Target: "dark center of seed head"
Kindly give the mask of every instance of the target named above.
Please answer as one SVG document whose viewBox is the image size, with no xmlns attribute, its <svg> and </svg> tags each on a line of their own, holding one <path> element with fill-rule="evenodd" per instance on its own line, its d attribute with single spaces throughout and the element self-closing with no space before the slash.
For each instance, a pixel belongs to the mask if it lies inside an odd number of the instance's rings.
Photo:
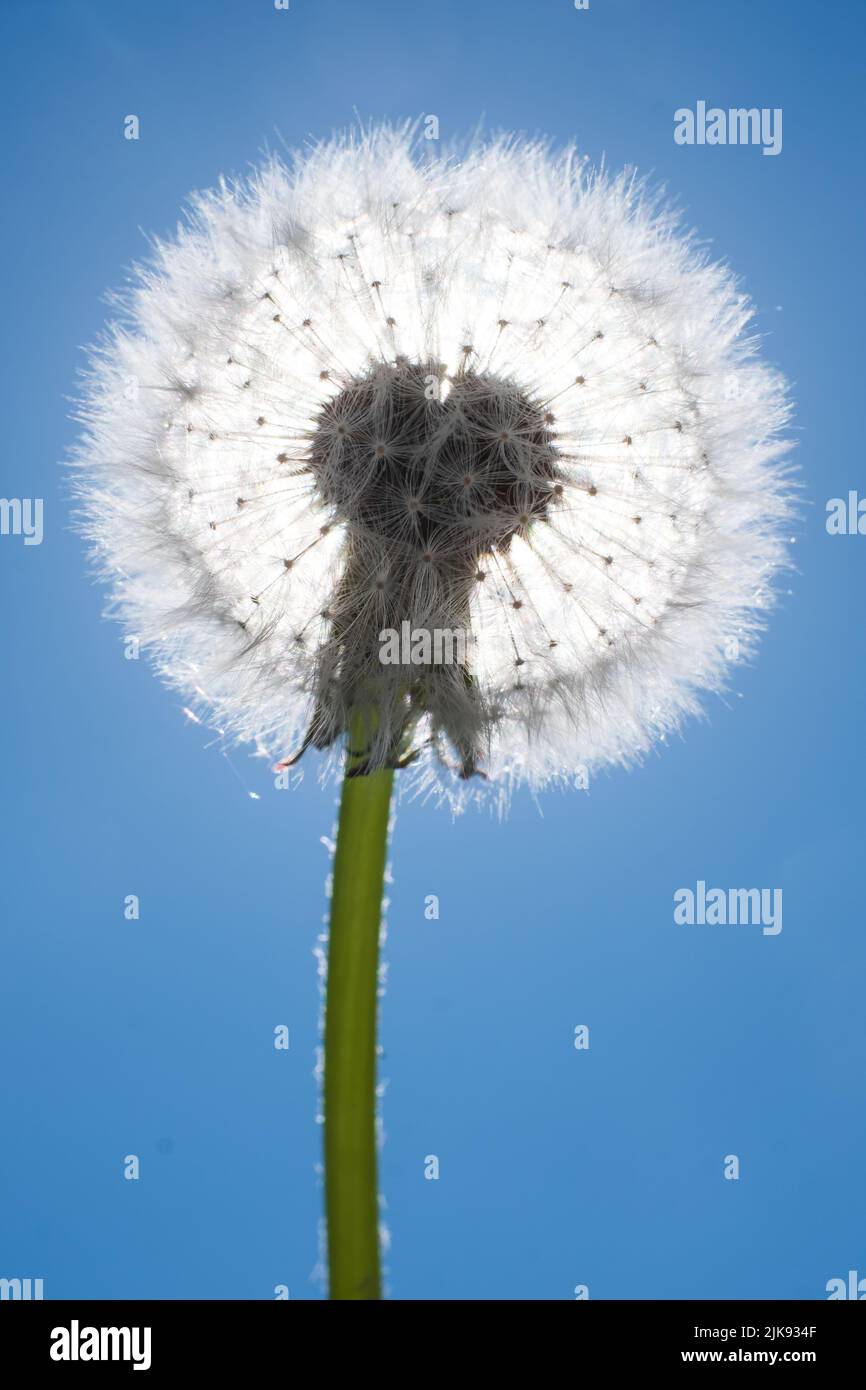
<svg viewBox="0 0 866 1390">
<path fill-rule="evenodd" d="M 504 379 L 463 369 L 451 378 L 441 400 L 442 368 L 433 362 L 378 367 L 343 388 L 319 413 L 312 436 L 310 460 L 319 493 L 336 519 L 381 542 L 404 564 L 430 556 L 454 574 L 476 568 L 481 554 L 507 551 L 512 539 L 533 521 L 543 519 L 562 493 L 562 479 L 549 418 L 526 394 Z"/>
</svg>

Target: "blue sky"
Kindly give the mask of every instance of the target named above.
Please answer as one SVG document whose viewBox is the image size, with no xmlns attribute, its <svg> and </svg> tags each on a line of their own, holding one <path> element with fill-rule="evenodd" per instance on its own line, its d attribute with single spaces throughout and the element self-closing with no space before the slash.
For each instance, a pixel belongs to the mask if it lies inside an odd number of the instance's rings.
<svg viewBox="0 0 866 1390">
<path fill-rule="evenodd" d="M 828 1279 L 866 1268 L 863 973 L 864 537 L 826 534 L 825 501 L 862 488 L 863 188 L 859 168 L 864 18 L 856 6 L 768 0 L 697 6 L 689 0 L 596 0 L 582 13 L 568 0 L 439 0 L 429 7 L 398 0 L 293 0 L 285 13 L 266 0 L 152 0 L 147 4 L 5 0 L 0 20 L 6 209 L 0 223 L 3 276 L 4 496 L 44 498 L 44 543 L 0 536 L 7 654 L 0 735 L 5 787 L 4 960 L 0 1005 L 4 1076 L 0 1154 L 0 1277 L 43 1277 L 46 1297 L 270 1298 L 285 1283 L 293 1299 L 320 1298 L 315 1057 L 319 1006 L 314 950 L 321 924 L 335 792 L 319 788 L 312 763 L 300 788 L 277 793 L 259 760 L 222 757 L 141 662 L 127 661 L 71 527 L 62 458 L 76 435 L 69 413 L 83 352 L 107 316 L 103 296 L 146 251 L 144 232 L 170 233 L 187 192 L 244 169 L 266 147 L 296 144 L 362 117 L 437 115 L 443 139 L 478 124 L 576 140 L 593 161 L 635 165 L 662 183 L 756 301 L 765 354 L 792 379 L 805 502 L 792 575 L 755 667 L 739 673 L 734 693 L 637 771 L 595 778 L 589 792 L 518 798 L 506 823 L 405 804 L 397 812 L 382 1028 L 389 1291 L 396 1298 L 570 1299 L 580 1283 L 596 1298 L 822 1298 Z M 697 883 L 783 888 L 784 930 L 674 926 L 673 892 Z M 783 108 L 783 152 L 674 144 L 674 111 L 697 104 Z M 125 1155 L 139 1155 L 140 1180 L 123 1180 Z M 124 116 L 139 115 L 140 140 L 123 139 Z M 273 1050 L 276 1025 L 290 1027 L 290 1051 Z M 140 896 L 140 921 L 124 920 L 126 895 Z M 739 1181 L 722 1177 L 727 1154 L 739 1156 Z M 589 1025 L 590 1049 L 573 1048 L 577 1024 Z M 424 919 L 428 894 L 440 897 L 439 921 Z M 423 1178 L 429 1154 L 440 1159 L 439 1181 Z"/>
</svg>

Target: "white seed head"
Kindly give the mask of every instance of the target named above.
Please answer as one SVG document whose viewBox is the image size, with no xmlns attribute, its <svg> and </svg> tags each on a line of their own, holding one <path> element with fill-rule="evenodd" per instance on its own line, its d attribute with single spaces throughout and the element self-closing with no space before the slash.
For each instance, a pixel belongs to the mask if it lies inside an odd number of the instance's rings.
<svg viewBox="0 0 866 1390">
<path fill-rule="evenodd" d="M 418 156 L 411 128 L 380 128 L 323 143 L 286 165 L 272 159 L 247 180 L 194 197 L 188 222 L 139 274 L 125 302 L 126 315 L 92 356 L 77 463 L 84 519 L 123 620 L 155 654 L 162 673 L 229 735 L 285 756 L 309 746 L 339 749 L 353 717 L 362 720 L 371 768 L 413 758 L 428 786 L 479 772 L 501 793 L 637 757 L 699 707 L 700 691 L 723 688 L 731 634 L 747 658 L 786 554 L 781 529 L 792 508 L 782 431 L 788 411 L 783 380 L 757 360 L 748 304 L 725 269 L 710 263 L 634 177 L 591 173 L 575 153 L 504 137 L 434 161 Z M 424 666 L 381 663 L 380 632 L 410 628 L 472 632 L 468 659 Z"/>
</svg>

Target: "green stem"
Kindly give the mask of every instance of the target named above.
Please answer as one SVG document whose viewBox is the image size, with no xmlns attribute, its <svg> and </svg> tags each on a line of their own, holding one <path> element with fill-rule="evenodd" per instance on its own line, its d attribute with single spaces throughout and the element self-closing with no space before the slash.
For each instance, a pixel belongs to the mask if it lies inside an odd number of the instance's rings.
<svg viewBox="0 0 866 1390">
<path fill-rule="evenodd" d="M 381 1297 L 379 1250 L 376 1124 L 376 1067 L 378 956 L 393 770 L 348 775 L 363 764 L 365 754 L 349 749 L 341 798 L 331 906 L 325 1025 L 324 1098 L 325 1177 L 330 1299 L 375 1300 Z"/>
</svg>

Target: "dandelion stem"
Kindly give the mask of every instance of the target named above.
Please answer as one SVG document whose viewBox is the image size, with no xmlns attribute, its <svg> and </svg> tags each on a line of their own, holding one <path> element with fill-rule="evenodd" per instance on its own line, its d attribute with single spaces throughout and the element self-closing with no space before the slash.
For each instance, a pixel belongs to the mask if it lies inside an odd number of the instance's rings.
<svg viewBox="0 0 866 1390">
<path fill-rule="evenodd" d="M 378 960 L 382 902 L 393 769 L 363 773 L 365 755 L 352 737 L 348 753 L 340 807 L 331 907 L 325 1025 L 324 1102 L 325 1177 L 330 1299 L 375 1300 L 381 1297 L 378 1225 L 377 1153 L 375 1112 Z"/>
</svg>

